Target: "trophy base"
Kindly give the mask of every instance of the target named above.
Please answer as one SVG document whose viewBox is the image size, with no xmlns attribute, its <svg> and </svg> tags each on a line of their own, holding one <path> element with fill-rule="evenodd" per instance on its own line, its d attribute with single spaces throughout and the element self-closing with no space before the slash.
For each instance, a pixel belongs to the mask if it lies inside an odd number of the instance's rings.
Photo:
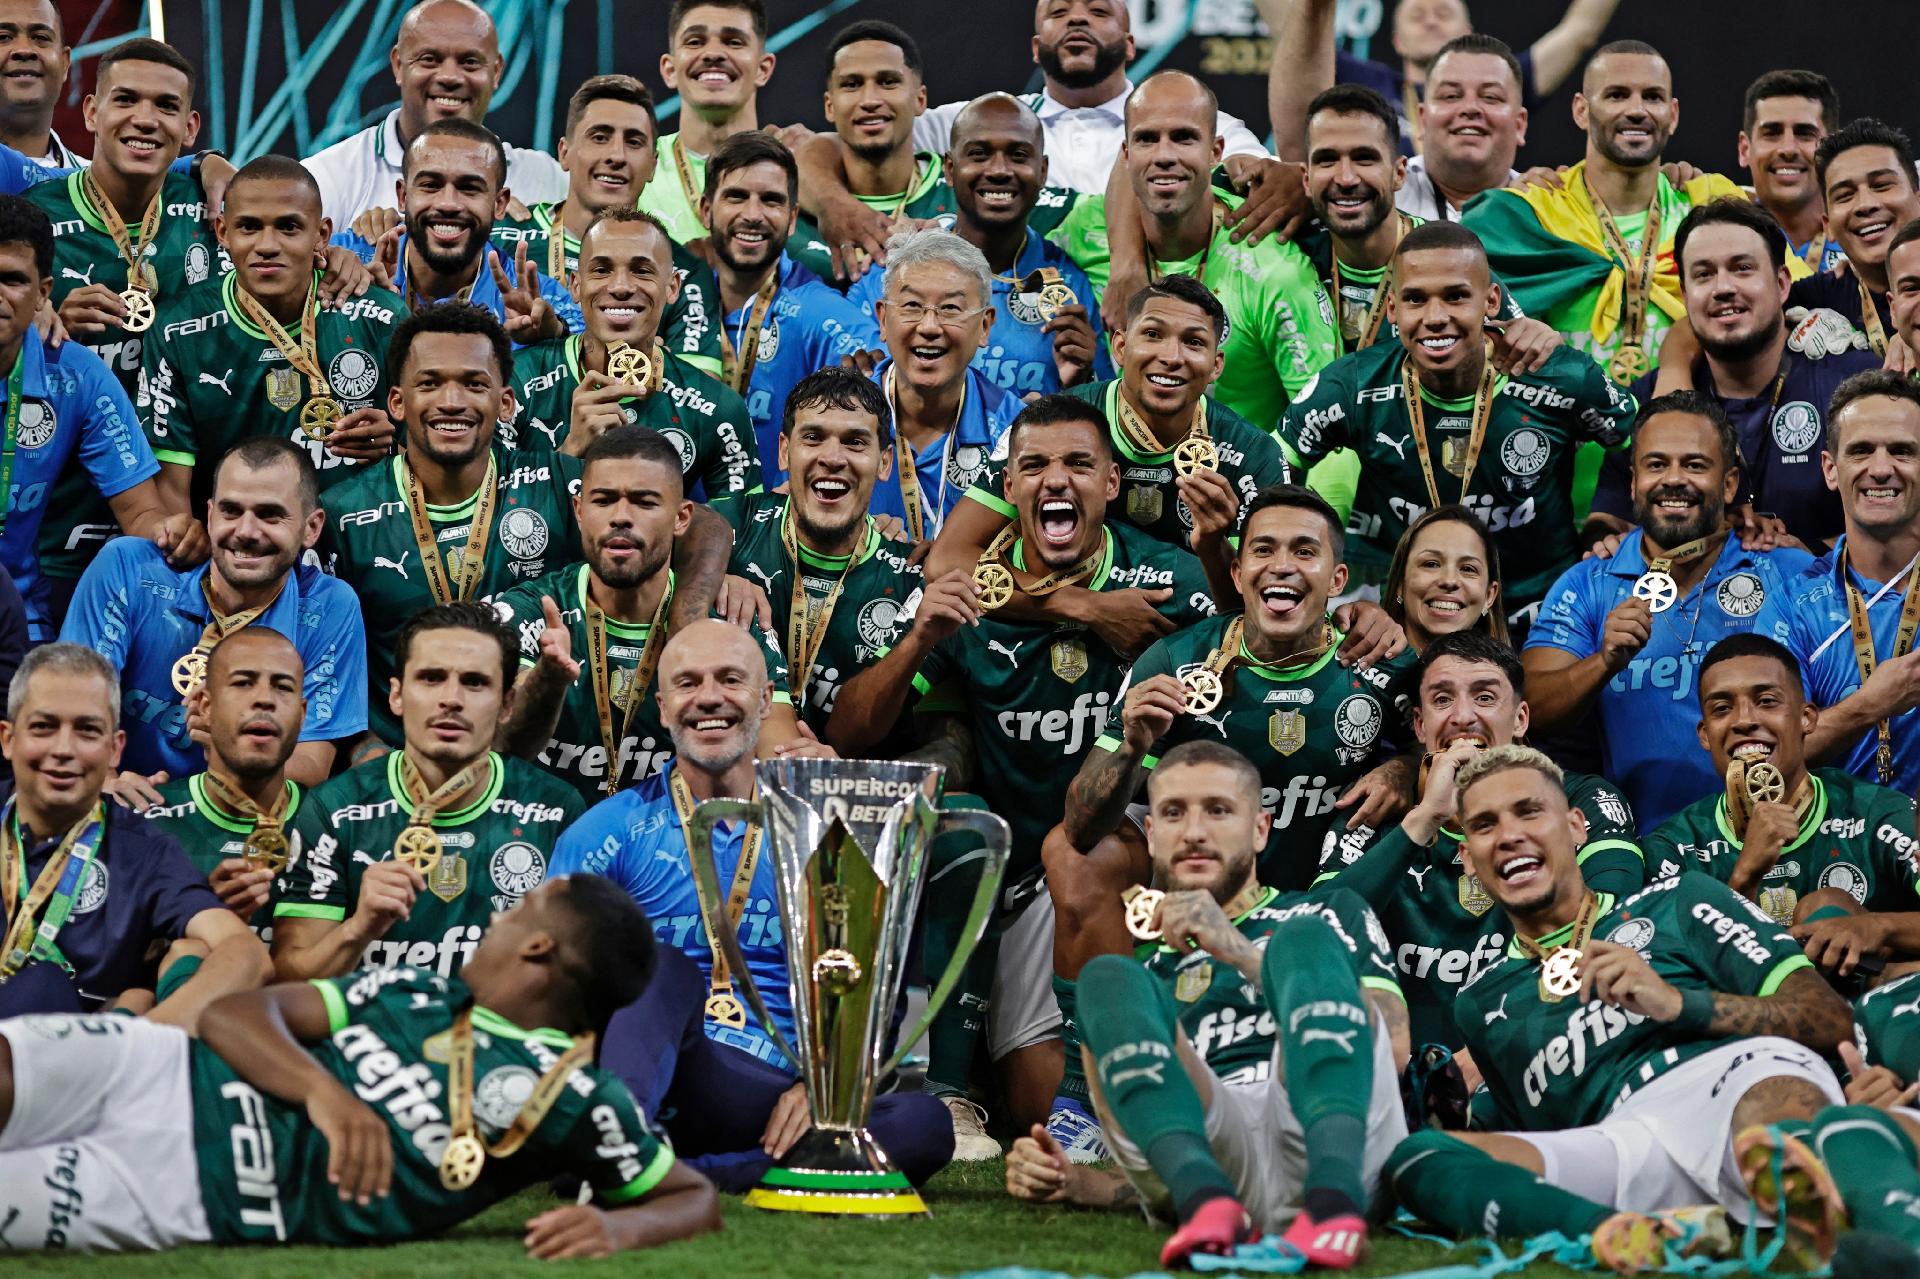
<svg viewBox="0 0 1920 1279">
<path fill-rule="evenodd" d="M 833 1131 L 814 1129 L 805 1134 L 746 1197 L 748 1205 L 768 1210 L 827 1215 L 889 1217 L 930 1215 L 924 1200 L 865 1128 Z"/>
</svg>

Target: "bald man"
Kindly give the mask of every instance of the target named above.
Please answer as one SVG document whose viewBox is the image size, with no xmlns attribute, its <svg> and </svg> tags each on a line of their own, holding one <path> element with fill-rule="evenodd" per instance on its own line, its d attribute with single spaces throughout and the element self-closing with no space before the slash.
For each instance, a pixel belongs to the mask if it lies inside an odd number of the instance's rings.
<svg viewBox="0 0 1920 1279">
<path fill-rule="evenodd" d="M 388 60 L 401 102 L 384 120 L 342 140 L 303 160 L 322 190 L 324 217 L 337 229 L 346 229 L 367 209 L 393 206 L 407 145 L 429 123 L 454 116 L 482 124 L 505 69 L 494 24 L 485 11 L 471 0 L 420 0 L 404 17 Z M 508 145 L 506 185 L 526 205 L 564 200 L 569 180 L 557 160 L 544 151 Z"/>
<path fill-rule="evenodd" d="M 726 1190 L 745 1191 L 808 1129 L 806 1094 L 781 1053 L 748 1013 L 737 978 L 713 987 L 714 948 L 702 923 L 680 813 L 712 797 L 750 798 L 761 726 L 773 707 L 774 690 L 759 643 L 741 628 L 711 618 L 686 625 L 667 642 L 660 658 L 657 699 L 660 720 L 672 740 L 674 759 L 664 770 L 596 805 L 562 835 L 554 850 L 551 874 L 602 874 L 623 886 L 644 910 L 660 940 L 658 969 L 645 995 L 613 1018 L 602 1045 L 601 1064 L 627 1082 L 649 1115 L 664 1115 L 676 1152 Z M 772 857 L 761 854 L 750 867 L 747 900 L 734 922 L 749 975 L 784 1038 L 796 1042 Z M 917 1185 L 950 1161 L 953 1145 L 951 1118 L 940 1100 L 918 1093 L 878 1097 L 870 1126 L 882 1145 Z M 714 830 L 713 855 L 718 882 L 731 884 L 740 870 L 748 831 L 741 823 L 729 823 Z M 833 756 L 831 749 L 805 738 L 778 749 L 779 756 Z M 741 1013 L 738 1025 L 706 1015 L 729 998 Z"/>
</svg>

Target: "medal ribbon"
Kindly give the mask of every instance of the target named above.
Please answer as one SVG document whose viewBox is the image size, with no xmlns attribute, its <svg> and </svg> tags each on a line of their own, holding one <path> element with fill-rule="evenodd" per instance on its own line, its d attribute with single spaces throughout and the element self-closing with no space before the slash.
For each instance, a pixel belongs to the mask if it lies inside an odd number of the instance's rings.
<svg viewBox="0 0 1920 1279">
<path fill-rule="evenodd" d="M 1871 348 L 1875 354 L 1884 358 L 1887 346 L 1887 336 L 1869 287 L 1856 273 L 1856 281 L 1862 308 L 1863 325 Z"/>
<path fill-rule="evenodd" d="M 1582 171 L 1589 201 L 1594 209 L 1607 247 L 1619 260 L 1624 274 L 1623 314 L 1620 329 L 1621 349 L 1640 346 L 1644 336 L 1647 307 L 1657 270 L 1661 225 L 1661 209 L 1657 191 L 1647 210 L 1641 250 L 1637 257 L 1632 253 L 1609 208 L 1592 186 L 1590 175 Z"/>
<path fill-rule="evenodd" d="M 1872 675 L 1878 661 L 1865 604 L 1848 568 L 1847 551 L 1842 548 L 1840 574 L 1846 590 L 1850 625 L 1860 677 L 1863 684 Z M 1920 569 L 1909 567 L 1906 591 L 1897 626 L 1893 647 L 1887 660 L 1894 660 L 1911 652 L 1920 621 Z M 1879 784 L 1889 785 L 1893 772 L 1893 750 L 1890 720 L 1884 718 L 1877 723 L 1876 768 Z"/>
<path fill-rule="evenodd" d="M 1187 432 L 1170 444 L 1161 443 L 1155 432 L 1128 400 L 1122 386 L 1115 393 L 1116 415 L 1123 432 L 1135 448 L 1146 454 L 1164 455 L 1186 438 L 1211 439 L 1206 419 L 1204 396 L 1195 403 Z"/>
<path fill-rule="evenodd" d="M 254 831 L 280 831 L 295 788 L 291 782 L 283 783 L 280 796 L 270 811 L 263 811 L 254 800 L 210 767 L 203 775 L 203 783 L 207 794 L 231 815 L 245 821 L 252 821 Z"/>
<path fill-rule="evenodd" d="M 568 277 L 565 265 L 565 257 L 567 232 L 563 220 L 565 200 L 552 204 L 548 210 L 549 224 L 547 228 L 547 276 L 564 283 Z M 693 201 L 694 206 L 697 211 L 697 201 Z"/>
<path fill-rule="evenodd" d="M 1514 943 L 1530 961 L 1539 962 L 1543 965 L 1539 983 L 1539 996 L 1545 1002 L 1558 1002 L 1564 995 L 1548 990 L 1545 966 L 1555 955 L 1570 950 L 1577 960 L 1590 943 L 1599 914 L 1599 899 L 1590 889 L 1584 895 L 1567 942 L 1548 949 L 1533 940 L 1515 933 Z"/>
<path fill-rule="evenodd" d="M 609 796 L 617 791 L 621 745 L 625 740 L 635 707 L 643 700 L 653 680 L 662 652 L 666 619 L 673 593 L 673 582 L 669 576 L 653 614 L 639 660 L 635 665 L 616 735 L 613 713 L 606 613 L 593 601 L 589 585 L 583 580 L 581 594 L 597 718 L 602 742 L 607 754 L 605 790 Z"/>
<path fill-rule="evenodd" d="M 1104 537 L 1100 546 L 1091 554 L 1069 568 L 1052 572 L 1019 589 L 1030 597 L 1039 598 L 1091 577 L 1106 552 Z M 1005 565 L 1004 555 L 1017 536 L 1019 524 L 1015 521 L 1004 525 L 977 563 L 1001 563 L 1012 573 L 1011 565 Z"/>
<path fill-rule="evenodd" d="M 106 196 L 89 167 L 80 170 L 82 190 L 105 226 L 119 255 L 128 268 L 128 288 L 147 293 L 153 292 L 146 279 L 145 253 L 158 233 L 163 209 L 163 191 L 156 191 L 143 216 L 136 242 L 118 211 Z"/>
<path fill-rule="evenodd" d="M 1726 537 L 1729 530 L 1724 529 L 1718 532 L 1686 543 L 1648 561 L 1647 573 L 1668 573 L 1673 567 L 1690 562 L 1703 556 L 1711 544 L 1718 542 Z"/>
<path fill-rule="evenodd" d="M 683 140 L 676 135 L 671 150 L 675 168 L 682 191 L 691 211 L 698 216 L 701 194 L 696 188 L 689 163 L 686 159 Z"/>
<path fill-rule="evenodd" d="M 202 658 L 210 656 L 212 650 L 225 636 L 246 628 L 272 607 L 286 587 L 284 582 L 271 602 L 225 616 L 221 615 L 213 598 L 210 586 L 211 569 L 202 579 L 202 592 L 208 604 L 210 619 L 191 652 L 202 654 Z"/>
<path fill-rule="evenodd" d="M 1199 256 L 1199 260 L 1192 274 L 1195 279 L 1204 283 L 1206 268 L 1214 241 L 1218 236 L 1224 224 L 1224 208 L 1210 190 L 1211 224 L 1207 241 Z M 1159 262 L 1155 259 L 1151 245 L 1146 243 L 1146 275 L 1150 282 L 1157 282 L 1163 275 Z"/>
<path fill-rule="evenodd" d="M 743 913 L 760 856 L 762 831 L 758 823 L 749 823 L 740 860 L 733 877 L 725 906 L 730 927 L 736 928 Z M 700 876 L 692 876 L 712 959 L 708 1002 L 718 997 L 733 998 L 733 984 L 728 964 L 718 939 L 715 905 L 700 887 Z M 692 846 L 690 825 L 695 805 L 690 788 L 676 763 L 669 777 L 669 790 L 691 858 Z"/>
<path fill-rule="evenodd" d="M 1412 361 L 1410 356 L 1403 361 L 1401 373 L 1402 386 L 1412 436 L 1432 508 L 1443 504 L 1438 488 L 1425 426 L 1424 408 Z M 1498 371 L 1490 357 L 1486 360 L 1475 396 L 1465 463 L 1461 477 L 1460 504 L 1466 502 L 1477 460 L 1484 443 L 1493 402 Z"/>
<path fill-rule="evenodd" d="M 34 958 L 55 958 L 68 973 L 72 972 L 54 943 L 69 915 L 98 850 L 103 823 L 102 807 L 98 804 L 70 828 L 22 900 L 27 860 L 16 809 L 11 799 L 0 817 L 0 896 L 9 909 L 18 901 L 20 907 L 12 913 L 0 951 L 0 984 L 13 977 Z M 45 906 L 45 915 L 36 926 L 35 920 Z"/>
<path fill-rule="evenodd" d="M 896 389 L 896 367 L 889 366 L 882 387 L 894 419 L 897 466 L 903 506 L 911 539 L 916 543 L 926 540 L 926 515 L 917 469 L 917 455 L 900 427 Z M 954 422 L 946 434 L 949 443 L 964 414 L 968 381 L 962 378 L 960 402 L 956 409 Z"/>
<path fill-rule="evenodd" d="M 1212 649 L 1203 663 L 1203 669 L 1220 678 L 1224 688 L 1226 671 L 1242 655 L 1244 626 L 1244 615 L 1235 615 L 1228 623 L 1219 646 Z"/>
<path fill-rule="evenodd" d="M 1384 316 L 1389 288 L 1384 278 L 1376 287 L 1352 350 L 1357 351 L 1367 349 L 1376 341 Z M 1338 312 L 1341 296 L 1341 265 L 1336 247 L 1331 253 L 1331 294 L 1336 310 L 1336 341 L 1344 345 L 1344 334 L 1338 321 Z M 1412 220 L 1405 213 L 1398 213 L 1394 241 L 1394 249 L 1410 227 Z"/>
<path fill-rule="evenodd" d="M 490 454 L 458 570 L 450 572 L 437 545 L 435 533 L 428 515 L 424 489 L 403 456 L 399 461 L 404 473 L 406 502 L 417 547 L 430 590 L 437 605 L 473 598 L 484 572 L 486 554 L 498 497 L 497 458 Z"/>
<path fill-rule="evenodd" d="M 805 695 L 813 663 L 823 645 L 833 613 L 854 564 L 851 556 L 845 570 L 833 583 L 827 595 L 816 610 L 806 592 L 804 566 L 800 556 L 792 504 L 791 498 L 781 527 L 781 537 L 793 577 L 786 637 L 790 669 L 798 673 L 794 691 L 796 712 L 805 710 Z"/>
<path fill-rule="evenodd" d="M 488 1156 L 504 1159 L 518 1151 L 531 1136 L 561 1096 L 571 1074 L 591 1061 L 594 1043 L 591 1033 L 578 1037 L 544 1073 L 500 1140 L 484 1147 Z M 450 1033 L 448 1053 L 448 1099 L 453 1142 L 463 1138 L 478 1143 L 478 1128 L 473 1114 L 475 1049 L 471 1005 L 457 1014 Z"/>
<path fill-rule="evenodd" d="M 744 396 L 757 360 L 764 318 L 778 290 L 778 268 L 776 263 L 757 294 L 734 340 L 729 340 L 723 322 L 720 333 L 723 350 L 723 377 L 729 386 Z"/>
<path fill-rule="evenodd" d="M 460 770 L 423 798 L 425 783 L 411 757 L 403 749 L 399 772 L 402 786 L 414 806 L 407 823 L 410 828 L 430 829 L 441 808 L 454 797 L 476 784 L 490 766 L 490 755 L 485 755 Z"/>
<path fill-rule="evenodd" d="M 331 397 L 331 390 L 321 369 L 317 349 L 317 276 L 310 284 L 300 317 L 301 334 L 297 342 L 261 302 L 236 281 L 234 295 L 242 311 L 267 334 L 274 345 L 293 368 L 308 379 L 311 397 Z"/>
<path fill-rule="evenodd" d="M 1743 845 L 1747 827 L 1751 819 L 1754 803 L 1748 792 L 1746 782 L 1746 762 L 1735 757 L 1730 761 L 1725 779 L 1727 788 L 1725 805 L 1729 825 Z M 1803 823 L 1816 800 L 1815 790 L 1809 777 L 1796 794 L 1794 802 L 1797 823 Z"/>
</svg>

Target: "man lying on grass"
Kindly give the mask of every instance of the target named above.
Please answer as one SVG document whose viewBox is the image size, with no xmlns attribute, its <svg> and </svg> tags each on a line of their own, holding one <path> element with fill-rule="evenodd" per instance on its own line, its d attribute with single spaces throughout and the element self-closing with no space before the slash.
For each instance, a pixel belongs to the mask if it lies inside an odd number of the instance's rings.
<svg viewBox="0 0 1920 1279">
<path fill-rule="evenodd" d="M 718 1226 L 717 1196 L 705 1178 L 677 1162 L 619 1080 L 592 1065 L 593 1038 L 617 1009 L 641 995 L 653 970 L 652 928 L 627 895 L 606 879 L 584 875 L 550 880 L 496 920 L 456 979 L 401 966 L 222 997 L 202 1014 L 197 1041 L 176 1027 L 118 1016 L 42 1014 L 0 1022 L 0 1249 L 155 1250 L 196 1242 L 390 1243 L 447 1229 L 532 1184 L 573 1173 L 593 1188 L 595 1203 L 554 1207 L 527 1223 L 526 1249 L 536 1259 L 594 1256 L 681 1239 Z"/>
</svg>

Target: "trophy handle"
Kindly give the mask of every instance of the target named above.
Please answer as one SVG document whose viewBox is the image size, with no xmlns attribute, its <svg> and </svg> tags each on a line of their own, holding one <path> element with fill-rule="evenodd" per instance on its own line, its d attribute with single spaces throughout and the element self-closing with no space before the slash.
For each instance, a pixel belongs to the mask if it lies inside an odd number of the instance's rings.
<svg viewBox="0 0 1920 1279">
<path fill-rule="evenodd" d="M 696 807 L 689 823 L 689 863 L 703 898 L 716 904 L 714 919 L 716 936 L 711 939 L 724 957 L 737 984 L 768 1037 L 798 1071 L 804 1069 L 800 1058 L 778 1028 L 759 993 L 742 954 L 735 929 L 726 912 L 726 898 L 721 892 L 712 851 L 713 826 L 723 821 L 762 821 L 761 805 L 735 799 L 719 798 L 705 801 Z"/>
<path fill-rule="evenodd" d="M 974 898 L 945 973 L 931 991 L 925 1009 L 911 1029 L 898 1040 L 898 1048 L 879 1074 L 883 1077 L 896 1069 L 930 1026 L 950 996 L 982 938 L 1003 878 L 1010 852 L 1010 830 L 1004 819 L 985 809 L 938 809 L 940 820 L 933 837 L 955 830 L 973 830 L 986 844 L 987 861 L 982 870 Z"/>
</svg>

